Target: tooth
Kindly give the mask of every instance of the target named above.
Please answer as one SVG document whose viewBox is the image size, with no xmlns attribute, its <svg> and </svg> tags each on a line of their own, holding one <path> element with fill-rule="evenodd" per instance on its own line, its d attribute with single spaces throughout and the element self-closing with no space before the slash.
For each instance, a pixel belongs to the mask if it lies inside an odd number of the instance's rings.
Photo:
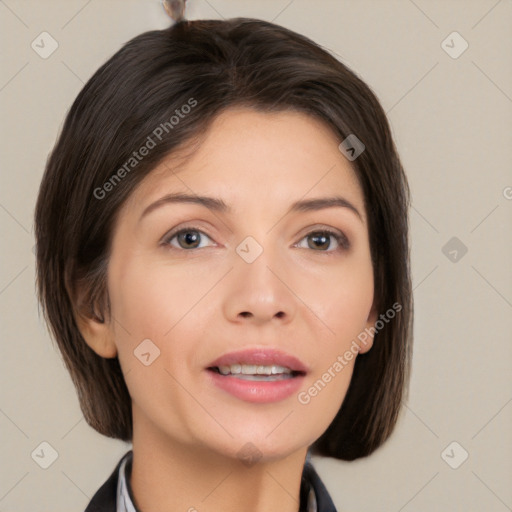
<svg viewBox="0 0 512 512">
<path fill-rule="evenodd" d="M 277 365 L 273 365 L 275 366 L 272 366 L 272 374 L 289 373 L 291 373 L 291 370 L 288 368 Z"/>
<path fill-rule="evenodd" d="M 242 370 L 240 364 L 232 364 L 230 368 L 232 374 L 240 374 Z"/>
<path fill-rule="evenodd" d="M 259 375 L 268 376 L 284 374 L 292 374 L 292 369 L 278 365 L 262 365 L 240 364 L 233 364 L 231 365 L 222 365 L 218 367 L 219 373 L 223 375 Z"/>
<path fill-rule="evenodd" d="M 255 365 L 242 365 L 241 369 L 241 373 L 245 374 L 249 374 L 253 375 L 256 374 L 257 366 Z"/>
<path fill-rule="evenodd" d="M 268 381 L 283 380 L 292 378 L 291 376 L 287 374 L 271 375 L 270 376 L 264 375 L 247 375 L 241 374 L 235 377 L 238 378 L 236 379 L 255 381 Z"/>
</svg>

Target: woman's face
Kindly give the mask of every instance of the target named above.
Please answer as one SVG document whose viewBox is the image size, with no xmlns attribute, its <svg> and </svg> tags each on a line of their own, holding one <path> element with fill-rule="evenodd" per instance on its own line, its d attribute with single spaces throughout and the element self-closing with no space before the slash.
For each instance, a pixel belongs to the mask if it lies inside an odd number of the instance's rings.
<svg viewBox="0 0 512 512">
<path fill-rule="evenodd" d="M 125 204 L 116 224 L 108 273 L 108 285 L 112 316 L 107 344 L 96 350 L 111 358 L 117 352 L 132 400 L 135 431 L 146 439 L 170 440 L 235 457 L 243 456 L 249 442 L 258 457 L 280 458 L 312 444 L 327 428 L 342 404 L 350 381 L 355 360 L 343 357 L 363 330 L 373 324 L 373 275 L 363 194 L 350 164 L 337 147 L 341 141 L 318 120 L 296 112 L 262 113 L 247 109 L 231 109 L 218 116 L 200 148 L 179 169 L 171 156 L 147 176 Z M 161 200 L 175 194 L 208 200 Z M 330 206 L 311 200 L 342 199 Z M 371 339 L 360 350 L 371 348 Z"/>
</svg>

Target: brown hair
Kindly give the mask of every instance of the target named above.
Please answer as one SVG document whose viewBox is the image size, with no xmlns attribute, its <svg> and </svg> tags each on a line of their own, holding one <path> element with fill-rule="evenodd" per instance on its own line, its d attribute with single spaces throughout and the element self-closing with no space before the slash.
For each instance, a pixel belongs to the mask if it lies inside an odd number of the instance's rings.
<svg viewBox="0 0 512 512">
<path fill-rule="evenodd" d="M 353 133 L 365 144 L 365 150 L 351 163 L 363 190 L 368 219 L 370 246 L 375 278 L 375 297 L 380 313 L 398 302 L 402 311 L 376 335 L 371 351 L 357 357 L 349 390 L 333 423 L 311 448 L 314 453 L 349 460 L 370 454 L 392 433 L 408 383 L 411 353 L 413 306 L 409 262 L 408 227 L 409 190 L 384 111 L 369 87 L 342 63 L 306 37 L 272 23 L 254 19 L 238 18 L 226 20 L 179 21 L 167 29 L 146 32 L 129 41 L 93 74 L 73 103 L 55 146 L 48 159 L 35 210 L 35 228 L 37 247 L 37 290 L 43 312 L 75 386 L 86 422 L 103 435 L 127 441 L 132 439 L 131 400 L 117 358 L 101 358 L 85 342 L 74 319 L 75 312 L 107 318 L 109 307 L 106 273 L 112 233 L 119 208 L 144 177 L 166 156 L 205 134 L 215 117 L 227 107 L 246 106 L 263 112 L 295 110 L 323 121 L 342 140 Z M 166 126 L 167 133 L 146 156 L 129 169 L 126 165 L 137 149 L 142 147 L 159 126 Z M 180 106 L 192 103 L 194 107 L 174 125 L 170 120 Z M 79 281 L 87 292 L 78 304 L 74 291 Z"/>
</svg>

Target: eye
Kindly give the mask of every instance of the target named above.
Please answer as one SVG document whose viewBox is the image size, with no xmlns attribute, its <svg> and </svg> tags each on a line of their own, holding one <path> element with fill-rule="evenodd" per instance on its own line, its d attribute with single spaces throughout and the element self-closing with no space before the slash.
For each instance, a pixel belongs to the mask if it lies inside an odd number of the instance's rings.
<svg viewBox="0 0 512 512">
<path fill-rule="evenodd" d="M 318 252 L 334 252 L 338 250 L 348 249 L 350 246 L 349 241 L 343 233 L 326 229 L 309 232 L 302 240 L 307 240 L 311 240 L 311 243 L 308 241 L 306 248 L 310 248 L 315 250 Z M 333 239 L 334 239 L 336 246 L 332 249 L 328 250 Z"/>
<path fill-rule="evenodd" d="M 349 241 L 343 233 L 327 229 L 322 229 L 309 232 L 302 240 L 307 240 L 307 247 L 302 246 L 302 248 L 309 248 L 319 252 L 334 252 L 337 250 L 349 249 L 350 245 Z M 193 227 L 185 227 L 166 236 L 162 243 L 177 249 L 187 250 L 203 248 L 206 245 L 201 245 L 201 236 L 211 241 L 210 237 L 200 230 Z M 335 248 L 331 248 L 333 240 L 335 244 Z"/>
<path fill-rule="evenodd" d="M 172 246 L 173 248 L 189 250 L 187 249 L 194 249 L 203 248 L 199 244 L 202 236 L 208 238 L 206 239 L 211 240 L 207 235 L 198 229 L 191 227 L 187 227 L 189 228 L 184 228 L 176 232 L 170 234 L 163 239 L 163 244 Z M 171 242 L 176 239 L 178 246 L 177 246 Z"/>
</svg>

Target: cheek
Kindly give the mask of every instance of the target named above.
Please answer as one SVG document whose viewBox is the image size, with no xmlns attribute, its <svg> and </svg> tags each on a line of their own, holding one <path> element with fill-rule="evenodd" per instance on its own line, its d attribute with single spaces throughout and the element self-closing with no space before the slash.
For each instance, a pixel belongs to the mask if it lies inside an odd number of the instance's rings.
<svg viewBox="0 0 512 512">
<path fill-rule="evenodd" d="M 343 360 L 342 352 L 329 358 L 323 366 L 319 367 L 297 395 L 298 410 L 302 425 L 310 437 L 308 441 L 309 445 L 315 442 L 327 429 L 340 409 L 348 389 L 351 380 L 355 358 L 350 361 Z M 340 355 L 340 360 L 336 359 Z"/>
<path fill-rule="evenodd" d="M 364 255 L 349 266 L 338 269 L 319 281 L 324 283 L 323 288 L 316 288 L 309 295 L 311 307 L 322 321 L 325 328 L 322 333 L 315 338 L 316 347 L 311 357 L 314 362 L 311 377 L 306 381 L 297 399 L 306 416 L 315 418 L 319 435 L 326 429 L 337 413 L 348 390 L 357 354 L 357 337 L 364 329 L 373 304 L 374 290 L 373 272 L 370 257 Z"/>
<path fill-rule="evenodd" d="M 323 312 L 326 324 L 330 327 L 333 332 L 330 337 L 335 339 L 339 349 L 349 337 L 350 340 L 355 337 L 364 329 L 372 307 L 373 299 L 373 279 L 360 280 L 352 275 L 348 277 L 338 288 L 332 291 L 331 300 L 325 303 Z"/>
<path fill-rule="evenodd" d="M 120 362 L 128 389 L 135 407 L 149 415 L 157 422 L 171 422 L 177 425 L 186 408 L 185 404 L 188 397 L 177 383 L 185 380 L 183 377 L 191 367 L 195 352 L 194 337 L 191 332 L 183 331 L 191 323 L 187 321 L 187 314 L 195 312 L 191 308 L 199 299 L 200 291 L 188 277 L 179 279 L 177 269 L 145 264 L 135 258 L 118 266 L 111 274 L 111 303 Z M 186 338 L 190 343 L 178 342 Z"/>
<path fill-rule="evenodd" d="M 150 262 L 134 257 L 130 261 L 128 257 L 110 273 L 112 315 L 115 319 L 115 335 L 120 359 L 125 369 L 142 366 L 136 357 L 140 343 L 148 339 L 157 347 L 155 351 L 160 355 L 151 366 L 164 368 L 177 377 L 183 374 L 195 364 L 198 340 L 197 333 L 203 314 L 197 319 L 198 311 L 204 312 L 205 301 L 200 302 L 218 277 L 209 272 L 198 269 L 194 272 L 184 272 L 182 267 Z M 151 381 L 153 372 L 149 372 L 147 378 Z M 151 350 L 152 345 L 145 342 Z"/>
<path fill-rule="evenodd" d="M 337 268 L 329 269 L 317 279 L 314 287 L 310 286 L 308 292 L 305 288 L 303 296 L 307 298 L 307 303 L 322 322 L 324 329 L 319 341 L 325 343 L 326 353 L 332 354 L 332 350 L 339 351 L 362 331 L 365 327 L 372 308 L 374 293 L 373 268 L 369 256 L 363 255 L 359 258 L 354 259 L 345 265 L 341 265 Z"/>
<path fill-rule="evenodd" d="M 208 277 L 199 273 L 184 273 L 182 268 L 163 265 L 151 260 L 144 261 L 142 256 L 133 258 L 122 263 L 111 274 L 111 286 L 112 308 L 114 315 L 119 319 L 124 319 L 128 330 L 136 332 L 138 336 L 161 339 L 171 336 L 173 327 L 185 317 L 191 310 L 208 288 Z"/>
</svg>

